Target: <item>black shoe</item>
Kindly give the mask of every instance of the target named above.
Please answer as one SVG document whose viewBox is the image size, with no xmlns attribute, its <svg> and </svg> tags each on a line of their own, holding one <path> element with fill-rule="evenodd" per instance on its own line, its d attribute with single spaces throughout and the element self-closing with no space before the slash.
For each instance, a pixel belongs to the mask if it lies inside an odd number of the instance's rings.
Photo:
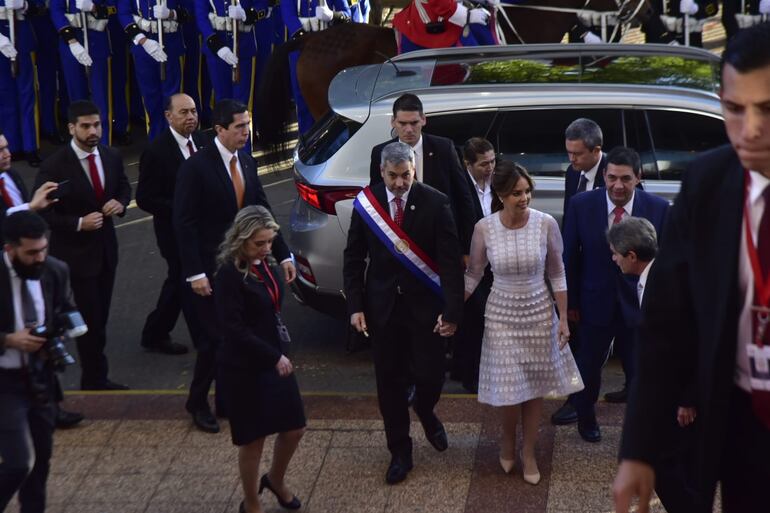
<svg viewBox="0 0 770 513">
<path fill-rule="evenodd" d="M 627 400 L 627 388 L 625 387 L 621 390 L 607 393 L 603 396 L 606 402 L 611 403 L 625 403 Z"/>
<path fill-rule="evenodd" d="M 578 421 L 578 416 L 576 411 L 573 405 L 567 400 L 551 417 L 551 423 L 554 425 L 566 425 L 574 423 Z"/>
<path fill-rule="evenodd" d="M 389 484 L 395 484 L 405 480 L 409 471 L 413 468 L 413 464 L 411 455 L 398 455 L 394 454 L 392 458 L 386 474 L 386 482 Z"/>
<path fill-rule="evenodd" d="M 239 513 L 246 513 L 246 511 L 244 501 L 241 501 L 239 508 Z"/>
<path fill-rule="evenodd" d="M 193 422 L 201 431 L 212 433 L 217 433 L 220 431 L 220 427 L 216 419 L 210 411 L 206 410 L 199 410 L 191 413 Z"/>
<path fill-rule="evenodd" d="M 32 167 L 39 167 L 42 162 L 42 160 L 37 151 L 33 151 L 31 152 L 26 152 L 25 157 L 28 164 Z"/>
<path fill-rule="evenodd" d="M 426 428 L 425 433 L 426 438 L 437 451 L 442 452 L 448 448 L 448 443 L 447 434 L 443 425 L 437 418 L 436 420 L 435 427 L 429 431 Z"/>
<path fill-rule="evenodd" d="M 131 390 L 128 386 L 121 384 L 113 382 L 108 379 L 101 383 L 81 383 L 81 390 L 93 390 L 116 391 L 120 391 Z"/>
<path fill-rule="evenodd" d="M 265 488 L 266 488 L 272 492 L 275 496 L 281 506 L 286 509 L 295 510 L 301 508 L 301 503 L 299 499 L 294 495 L 289 502 L 285 502 L 278 493 L 272 486 L 267 474 L 264 474 L 261 479 L 259 488 L 258 492 L 260 495 Z"/>
<path fill-rule="evenodd" d="M 112 136 L 112 146 L 128 146 L 132 144 L 132 139 L 129 133 L 114 133 Z"/>
<path fill-rule="evenodd" d="M 185 345 L 173 342 L 170 338 L 167 338 L 157 342 L 149 343 L 142 342 L 142 347 L 148 352 L 154 352 L 171 355 L 180 355 L 188 353 L 189 349 Z"/>
<path fill-rule="evenodd" d="M 587 442 L 594 443 L 598 443 L 601 439 L 601 434 L 600 429 L 595 419 L 584 421 L 578 421 L 578 431 L 581 438 Z"/>
<path fill-rule="evenodd" d="M 55 427 L 58 429 L 65 429 L 70 428 L 75 426 L 84 420 L 84 414 L 76 412 L 71 412 L 58 408 L 57 409 L 55 420 Z"/>
</svg>

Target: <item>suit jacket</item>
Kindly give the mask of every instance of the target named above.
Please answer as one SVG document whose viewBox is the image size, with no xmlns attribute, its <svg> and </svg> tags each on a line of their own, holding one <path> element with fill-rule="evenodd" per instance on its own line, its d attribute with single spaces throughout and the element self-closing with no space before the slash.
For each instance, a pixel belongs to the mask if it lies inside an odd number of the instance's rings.
<svg viewBox="0 0 770 513">
<path fill-rule="evenodd" d="M 182 164 L 178 173 L 172 212 L 173 224 L 182 263 L 183 276 L 188 277 L 204 273 L 212 280 L 216 266 L 215 260 L 218 248 L 238 211 L 236 199 L 229 171 L 225 166 L 215 143 L 211 143 L 193 155 Z M 268 201 L 258 177 L 256 162 L 247 152 L 239 150 L 238 155 L 245 183 L 245 188 L 243 205 L 261 205 L 270 209 Z M 289 249 L 279 233 L 273 245 L 273 253 L 279 262 L 290 257 Z"/>
<path fill-rule="evenodd" d="M 446 138 L 423 133 L 423 182 L 448 196 L 456 224 L 462 252 L 467 255 L 469 252 L 471 239 L 475 222 L 472 198 L 467 186 L 466 171 L 461 165 L 452 141 Z M 382 149 L 388 144 L 398 140 L 393 139 L 375 146 L 372 150 L 370 168 L 370 186 L 382 182 L 380 164 Z"/>
<path fill-rule="evenodd" d="M 696 402 L 698 417 L 696 425 L 697 484 L 703 501 L 697 512 L 710 512 L 716 484 L 729 413 L 729 400 L 733 387 L 738 319 L 743 300 L 740 294 L 738 274 L 743 214 L 743 169 L 732 147 L 724 146 L 701 155 L 691 163 L 684 175 L 681 190 L 671 211 L 661 242 L 661 249 L 649 276 L 644 298 L 642 323 L 639 334 L 637 375 L 631 389 L 624 425 L 620 457 L 654 463 L 673 435 L 666 427 L 675 414 L 678 395 L 670 393 L 684 387 L 689 380 L 697 381 Z"/>
<path fill-rule="evenodd" d="M 13 181 L 15 185 L 19 190 L 23 201 L 29 201 L 30 196 L 24 183 L 20 175 L 14 169 L 10 169 L 5 172 L 7 177 L 10 177 Z M 0 231 L 5 219 L 8 208 L 4 201 L 0 200 Z"/>
<path fill-rule="evenodd" d="M 420 324 L 433 326 L 438 315 L 442 313 L 445 321 L 458 323 L 462 315 L 464 287 L 460 251 L 454 224 L 450 221 L 452 216 L 447 197 L 429 186 L 416 182 L 412 186 L 408 195 L 402 230 L 438 264 L 443 298 L 439 298 L 400 263 L 365 223 L 357 211 L 353 210 L 347 245 L 344 252 L 344 285 L 349 313 L 365 312 L 369 324 L 376 327 L 382 327 L 389 317 L 396 299 L 398 286 L 404 293 L 404 297 Z M 384 209 L 388 212 L 387 198 L 385 186 L 382 182 L 372 187 L 372 191 Z"/>
<path fill-rule="evenodd" d="M 579 183 L 581 172 L 574 169 L 572 165 L 570 165 L 567 170 L 565 176 L 565 184 L 563 212 L 562 227 L 564 227 L 566 223 L 566 218 L 570 200 L 576 194 Z M 607 166 L 607 159 L 605 154 L 602 154 L 593 185 L 593 189 L 599 188 L 605 186 L 604 178 L 603 174 Z"/>
<path fill-rule="evenodd" d="M 172 220 L 172 210 L 178 170 L 185 161 L 184 157 L 170 128 L 166 128 L 154 141 L 150 142 L 140 157 L 138 182 L 136 192 L 136 198 L 137 204 L 140 208 L 153 215 L 153 222 L 159 247 L 166 254 L 177 253 Z M 198 153 L 206 143 L 206 138 L 198 132 L 194 132 L 192 138 Z"/>
<path fill-rule="evenodd" d="M 44 265 L 43 273 L 40 279 L 45 306 L 46 323 L 50 325 L 58 314 L 78 309 L 75 305 L 70 286 L 68 269 L 66 263 L 53 257 L 48 256 Z M 8 270 L 5 263 L 5 259 L 0 256 L 0 338 L 15 331 L 15 318 L 12 291 Z M 0 345 L 0 354 L 4 354 L 4 348 Z"/>
<path fill-rule="evenodd" d="M 103 203 L 98 202 L 91 183 L 75 153 L 70 146 L 66 145 L 44 160 L 35 181 L 35 190 L 47 181 L 59 182 L 70 179 L 71 192 L 41 212 L 48 222 L 51 229 L 50 246 L 50 253 L 66 262 L 69 266 L 72 275 L 78 277 L 93 277 L 101 273 L 104 265 L 114 270 L 117 266 L 118 256 L 118 245 L 112 217 L 105 217 L 102 229 L 91 231 L 77 231 L 79 219 L 88 214 L 102 209 Z M 100 144 L 98 148 L 104 170 L 104 202 L 114 198 L 127 208 L 131 198 L 131 187 L 125 174 L 121 155 L 111 148 Z M 125 215 L 125 210 L 120 216 Z"/>
<path fill-rule="evenodd" d="M 580 309 L 581 320 L 596 326 L 608 326 L 612 322 L 616 309 L 620 304 L 627 325 L 633 326 L 638 304 L 634 280 L 625 279 L 617 266 L 613 261 L 606 237 L 608 225 L 607 192 L 605 188 L 599 188 L 575 196 L 571 201 L 564 232 L 564 257 L 568 286 L 569 309 Z M 663 199 L 638 189 L 635 192 L 632 215 L 648 219 L 655 227 L 657 232 L 661 234 L 669 204 Z"/>
</svg>

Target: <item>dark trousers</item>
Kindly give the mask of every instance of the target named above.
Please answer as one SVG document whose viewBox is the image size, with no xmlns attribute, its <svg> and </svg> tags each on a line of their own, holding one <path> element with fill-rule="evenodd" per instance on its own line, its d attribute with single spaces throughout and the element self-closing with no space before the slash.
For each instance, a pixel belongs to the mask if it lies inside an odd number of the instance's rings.
<svg viewBox="0 0 770 513">
<path fill-rule="evenodd" d="M 749 394 L 736 387 L 732 393 L 726 441 L 723 451 L 720 474 L 722 498 L 722 509 L 724 513 L 766 513 L 770 508 L 770 497 L 767 490 L 770 473 L 770 431 L 758 421 L 752 410 L 751 399 Z"/>
<path fill-rule="evenodd" d="M 152 346 L 167 338 L 175 326 L 182 308 L 182 287 L 185 282 L 181 275 L 181 263 L 172 230 L 166 230 L 159 232 L 156 226 L 156 238 L 161 255 L 166 260 L 167 268 L 167 276 L 163 283 L 155 308 L 147 317 L 142 333 L 141 345 L 146 346 Z"/>
<path fill-rule="evenodd" d="M 373 351 L 379 406 L 385 427 L 388 448 L 392 454 L 411 454 L 410 421 L 407 388 L 413 381 L 416 389 L 413 407 L 426 431 L 433 432 L 439 423 L 433 411 L 440 397 L 444 381 L 445 357 L 445 340 L 433 332 L 433 323 L 429 326 L 418 321 L 402 297 L 398 296 L 391 314 L 384 326 L 373 331 Z"/>
<path fill-rule="evenodd" d="M 77 347 L 82 371 L 81 382 L 81 387 L 97 387 L 104 384 L 108 377 L 108 361 L 104 352 L 106 345 L 106 332 L 115 277 L 115 269 L 104 263 L 101 274 L 90 277 L 81 277 L 73 275 L 71 279 L 71 286 L 75 301 L 88 327 L 88 332 L 82 336 L 77 338 Z"/>
<path fill-rule="evenodd" d="M 474 292 L 464 304 L 463 321 L 459 326 L 456 336 L 454 337 L 453 368 L 465 387 L 476 389 L 478 384 L 480 360 L 484 328 L 485 310 L 487 299 L 491 289 L 492 281 L 491 270 L 487 269 L 483 278 Z"/>
<path fill-rule="evenodd" d="M 0 511 L 4 511 L 14 494 L 19 491 L 20 513 L 41 513 L 45 512 L 46 494 L 46 484 L 53 444 L 54 418 L 54 402 L 50 401 L 44 405 L 38 405 L 33 403 L 29 394 L 26 379 L 20 370 L 0 370 Z"/>
<path fill-rule="evenodd" d="M 682 428 L 677 424 L 672 411 L 671 426 L 673 443 L 663 454 L 654 468 L 655 472 L 655 490 L 667 513 L 689 513 L 695 511 L 698 494 L 695 485 L 696 464 L 695 433 L 695 424 Z"/>
<path fill-rule="evenodd" d="M 590 420 L 595 418 L 594 406 L 598 399 L 601 385 L 601 374 L 602 368 L 608 357 L 610 346 L 614 338 L 614 345 L 620 356 L 626 376 L 626 382 L 630 383 L 633 378 L 634 371 L 633 358 L 633 330 L 626 325 L 619 308 L 616 308 L 616 313 L 610 326 L 595 326 L 582 321 L 579 328 L 580 346 L 576 360 L 585 388 L 581 391 L 570 396 L 570 400 L 581 419 Z"/>
</svg>

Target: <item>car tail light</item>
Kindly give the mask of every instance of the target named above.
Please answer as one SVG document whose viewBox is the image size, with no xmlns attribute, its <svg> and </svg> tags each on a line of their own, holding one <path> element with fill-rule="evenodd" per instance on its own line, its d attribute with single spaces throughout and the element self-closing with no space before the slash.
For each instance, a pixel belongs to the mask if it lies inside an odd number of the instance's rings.
<svg viewBox="0 0 770 513">
<path fill-rule="evenodd" d="M 348 187 L 344 188 L 336 187 L 314 187 L 298 181 L 294 182 L 301 199 L 313 207 L 327 214 L 336 215 L 335 205 L 338 201 L 355 198 L 361 188 L 357 187 L 353 188 Z"/>
<path fill-rule="evenodd" d="M 295 260 L 299 274 L 307 281 L 315 285 L 317 284 L 308 260 L 303 257 L 298 255 L 294 255 Z"/>
</svg>

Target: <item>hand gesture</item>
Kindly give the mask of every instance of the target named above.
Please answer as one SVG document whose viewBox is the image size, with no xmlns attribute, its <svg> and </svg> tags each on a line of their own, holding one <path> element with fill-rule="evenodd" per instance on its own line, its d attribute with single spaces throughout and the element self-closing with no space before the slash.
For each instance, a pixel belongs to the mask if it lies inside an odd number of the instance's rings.
<svg viewBox="0 0 770 513">
<path fill-rule="evenodd" d="M 198 295 L 203 297 L 211 295 L 213 291 L 210 285 L 208 278 L 204 276 L 204 277 L 194 280 L 190 282 L 194 293 Z"/>
<path fill-rule="evenodd" d="M 158 42 L 152 39 L 148 38 L 144 38 L 140 44 L 145 51 L 156 61 L 160 63 L 167 61 L 167 55 L 164 51 L 160 46 Z"/>
<path fill-rule="evenodd" d="M 170 10 L 163 4 L 159 3 L 153 6 L 153 15 L 156 19 L 161 20 L 167 20 L 170 16 Z"/>
<path fill-rule="evenodd" d="M 363 312 L 356 312 L 351 315 L 350 319 L 350 323 L 353 328 L 359 333 L 363 333 L 368 337 L 367 326 L 365 316 Z"/>
<path fill-rule="evenodd" d="M 696 407 L 684 407 L 680 406 L 677 410 L 677 421 L 680 427 L 685 427 L 693 423 L 696 417 Z"/>
<path fill-rule="evenodd" d="M 279 360 L 276 364 L 275 367 L 280 377 L 285 377 L 289 375 L 293 372 L 293 367 L 290 361 L 286 356 L 282 355 Z"/>
<path fill-rule="evenodd" d="M 31 336 L 29 327 L 22 330 L 7 334 L 4 343 L 6 347 L 13 348 L 26 353 L 33 353 L 39 350 L 47 339 L 32 335 Z"/>
<path fill-rule="evenodd" d="M 104 215 L 100 212 L 92 212 L 81 218 L 81 231 L 94 231 L 102 228 Z"/>
<path fill-rule="evenodd" d="M 6 9 L 12 10 L 16 10 L 23 9 L 24 7 L 24 0 L 5 0 L 5 5 Z"/>
<path fill-rule="evenodd" d="M 482 8 L 475 8 L 470 10 L 469 23 L 476 24 L 487 25 L 490 14 L 486 9 Z"/>
<path fill-rule="evenodd" d="M 283 263 L 282 262 L 281 266 L 284 272 L 285 283 L 288 284 L 292 283 L 296 278 L 297 275 L 295 266 L 291 261 L 287 261 Z"/>
<path fill-rule="evenodd" d="M 84 12 L 90 12 L 94 10 L 94 4 L 92 0 L 76 0 L 76 8 Z"/>
<path fill-rule="evenodd" d="M 232 66 L 236 66 L 238 63 L 238 59 L 236 55 L 234 55 L 230 48 L 225 46 L 221 48 L 217 51 L 217 55 L 229 65 Z"/>
<path fill-rule="evenodd" d="M 75 41 L 70 43 L 69 46 L 70 51 L 75 58 L 81 65 L 86 66 L 91 66 L 93 62 L 90 56 L 86 50 L 79 42 Z"/>
<path fill-rule="evenodd" d="M 698 4 L 693 0 L 680 0 L 680 12 L 685 15 L 694 15 L 698 12 L 699 8 Z"/>
<path fill-rule="evenodd" d="M 332 21 L 334 14 L 332 10 L 326 5 L 322 4 L 317 6 L 315 10 L 315 16 L 319 21 L 328 22 Z"/>
<path fill-rule="evenodd" d="M 1 54 L 8 59 L 14 59 L 17 55 L 17 51 L 11 42 L 10 39 L 1 33 L 0 34 L 0 54 Z"/>
<path fill-rule="evenodd" d="M 562 318 L 559 322 L 558 335 L 558 341 L 560 350 L 566 346 L 569 341 L 570 337 L 570 332 L 568 323 L 567 319 Z"/>
<path fill-rule="evenodd" d="M 125 208 L 119 201 L 115 199 L 111 199 L 104 204 L 102 208 L 102 215 L 109 217 L 116 215 L 122 214 Z"/>
<path fill-rule="evenodd" d="M 621 460 L 612 489 L 615 505 L 616 513 L 629 513 L 631 504 L 634 497 L 639 497 L 638 513 L 649 513 L 649 503 L 653 492 L 655 479 L 654 472 L 651 466 L 640 461 L 628 460 Z"/>
<path fill-rule="evenodd" d="M 49 199 L 47 195 L 54 191 L 58 188 L 58 183 L 49 181 L 42 184 L 35 192 L 29 204 L 30 210 L 37 211 L 47 208 L 51 204 L 59 200 L 56 199 Z"/>
<path fill-rule="evenodd" d="M 441 314 L 437 317 L 437 322 L 435 326 L 433 331 L 443 337 L 449 337 L 453 336 L 456 331 L 457 327 L 456 323 L 447 322 L 443 321 L 443 315 Z"/>
<path fill-rule="evenodd" d="M 242 21 L 242 22 L 246 20 L 246 14 L 244 9 L 239 5 L 230 5 L 228 8 L 228 17 L 234 20 Z"/>
</svg>

